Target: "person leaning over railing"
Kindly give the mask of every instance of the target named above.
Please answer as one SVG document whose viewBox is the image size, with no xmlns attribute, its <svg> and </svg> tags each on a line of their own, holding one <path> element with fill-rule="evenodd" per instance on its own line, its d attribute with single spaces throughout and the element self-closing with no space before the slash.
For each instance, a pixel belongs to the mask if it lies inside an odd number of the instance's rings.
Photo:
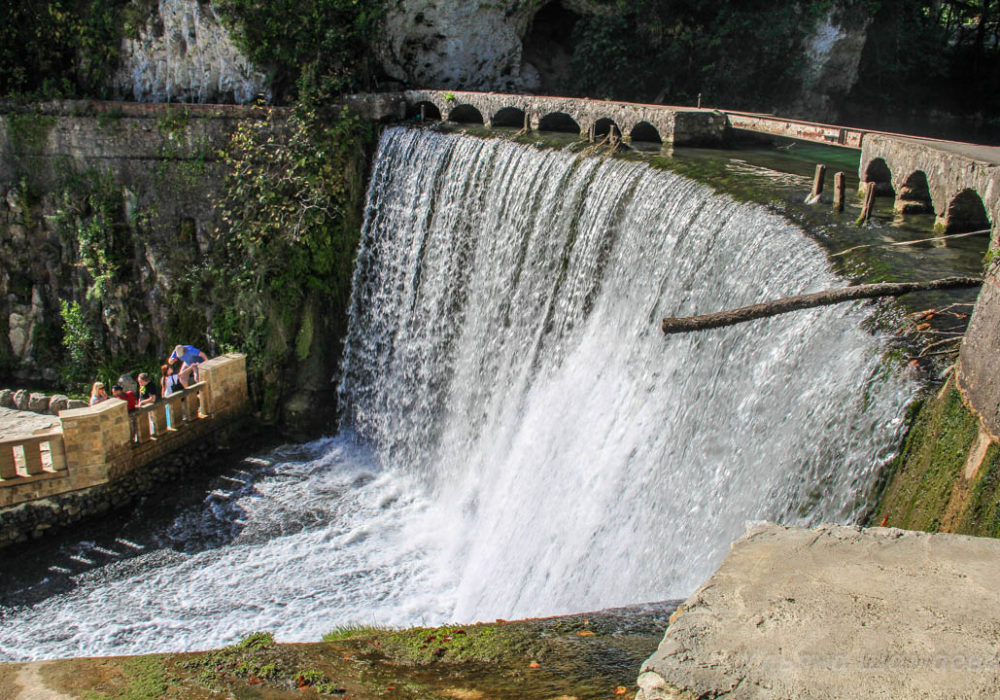
<svg viewBox="0 0 1000 700">
<path fill-rule="evenodd" d="M 191 345 L 176 345 L 167 361 L 169 363 L 173 360 L 179 360 L 181 363 L 181 367 L 178 373 L 179 378 L 183 386 L 187 388 L 190 384 L 199 382 L 198 368 L 197 365 L 209 359 L 204 352 Z"/>
</svg>

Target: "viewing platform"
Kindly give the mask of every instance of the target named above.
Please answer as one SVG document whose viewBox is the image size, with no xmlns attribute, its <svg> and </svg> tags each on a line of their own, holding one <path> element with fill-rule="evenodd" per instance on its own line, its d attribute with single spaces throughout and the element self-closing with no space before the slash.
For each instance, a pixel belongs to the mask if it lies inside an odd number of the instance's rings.
<svg viewBox="0 0 1000 700">
<path fill-rule="evenodd" d="M 59 411 L 57 425 L 40 432 L 0 439 L 0 532 L 8 526 L 6 514 L 16 506 L 108 484 L 142 468 L 161 457 L 198 441 L 246 412 L 249 406 L 245 354 L 226 354 L 199 364 L 200 381 L 187 389 L 159 399 L 154 404 L 129 412 L 125 401 L 112 398 L 90 407 Z"/>
</svg>

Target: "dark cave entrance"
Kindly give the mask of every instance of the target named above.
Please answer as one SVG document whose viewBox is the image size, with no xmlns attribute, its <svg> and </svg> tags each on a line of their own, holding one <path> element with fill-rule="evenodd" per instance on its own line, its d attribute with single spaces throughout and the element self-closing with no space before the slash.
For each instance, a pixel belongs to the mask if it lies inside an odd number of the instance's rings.
<svg viewBox="0 0 1000 700">
<path fill-rule="evenodd" d="M 522 44 L 522 76 L 529 78 L 537 73 L 537 85 L 525 85 L 535 92 L 557 94 L 566 92 L 565 88 L 571 76 L 571 68 L 570 64 L 573 53 L 573 31 L 580 16 L 574 12 L 562 6 L 559 2 L 553 1 L 542 7 L 534 17 Z"/>
</svg>

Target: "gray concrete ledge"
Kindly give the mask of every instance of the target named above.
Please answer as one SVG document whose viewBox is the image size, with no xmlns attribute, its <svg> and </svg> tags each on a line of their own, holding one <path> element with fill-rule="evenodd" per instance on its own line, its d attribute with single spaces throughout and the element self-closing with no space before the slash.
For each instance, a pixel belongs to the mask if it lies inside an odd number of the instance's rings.
<svg viewBox="0 0 1000 700">
<path fill-rule="evenodd" d="M 644 663 L 638 681 L 641 689 L 636 700 L 660 700 L 668 698 L 979 698 L 1000 696 L 1000 540 L 904 531 L 896 529 L 825 526 L 810 530 L 767 524 L 754 527 L 736 543 L 718 571 L 680 607 L 656 653 Z"/>
</svg>

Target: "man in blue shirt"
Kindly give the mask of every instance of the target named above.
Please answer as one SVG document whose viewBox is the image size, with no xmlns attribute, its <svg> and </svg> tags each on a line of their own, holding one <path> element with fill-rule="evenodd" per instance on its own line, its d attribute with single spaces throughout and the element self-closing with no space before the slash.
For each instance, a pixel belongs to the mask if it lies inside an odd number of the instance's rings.
<svg viewBox="0 0 1000 700">
<path fill-rule="evenodd" d="M 208 359 L 204 352 L 193 346 L 189 345 L 176 345 L 167 361 L 168 365 L 173 360 L 179 360 L 181 363 L 181 367 L 178 373 L 179 378 L 183 386 L 187 387 L 190 383 L 196 383 L 199 381 L 197 365 Z"/>
</svg>

